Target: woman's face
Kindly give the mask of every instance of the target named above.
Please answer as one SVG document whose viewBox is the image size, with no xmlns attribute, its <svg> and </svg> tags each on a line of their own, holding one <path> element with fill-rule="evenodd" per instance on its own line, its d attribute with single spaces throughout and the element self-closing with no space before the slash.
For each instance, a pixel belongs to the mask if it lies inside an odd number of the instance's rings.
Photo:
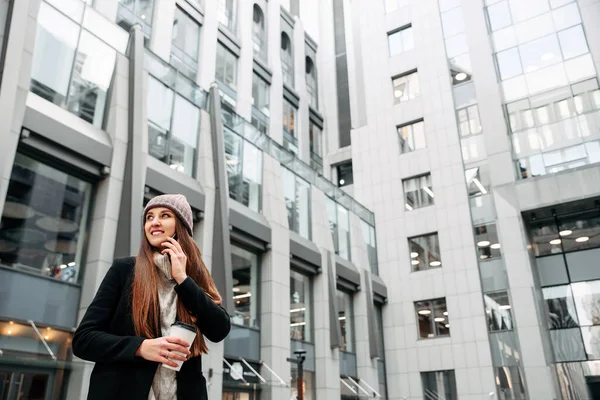
<svg viewBox="0 0 600 400">
<path fill-rule="evenodd" d="M 148 241 L 154 247 L 162 247 L 161 244 L 168 241 L 166 237 L 173 237 L 176 229 L 176 216 L 170 209 L 163 207 L 157 207 L 151 209 L 146 213 L 145 218 L 144 230 Z"/>
</svg>

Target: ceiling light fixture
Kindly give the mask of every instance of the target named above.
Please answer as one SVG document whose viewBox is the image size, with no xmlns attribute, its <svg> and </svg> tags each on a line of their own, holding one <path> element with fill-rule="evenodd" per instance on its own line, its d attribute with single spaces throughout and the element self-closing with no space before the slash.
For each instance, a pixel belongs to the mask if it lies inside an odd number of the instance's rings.
<svg viewBox="0 0 600 400">
<path fill-rule="evenodd" d="M 423 190 L 432 198 L 434 198 L 434 194 L 429 187 L 424 187 Z"/>
<path fill-rule="evenodd" d="M 290 309 L 290 313 L 301 312 L 306 310 L 306 308 L 300 308 L 296 309 Z"/>
<path fill-rule="evenodd" d="M 478 188 L 483 195 L 484 195 L 488 193 L 487 191 L 476 177 L 475 179 L 474 177 L 473 182 Z"/>
<path fill-rule="evenodd" d="M 491 248 L 496 250 L 501 248 L 501 245 L 498 243 L 494 243 L 496 244 L 492 244 L 491 247 Z"/>
<path fill-rule="evenodd" d="M 562 243 L 562 240 L 560 239 L 555 239 L 548 242 L 552 245 L 558 245 Z"/>
<path fill-rule="evenodd" d="M 400 97 L 403 95 L 403 91 L 398 89 L 397 88 L 394 92 L 395 97 L 399 98 Z"/>
<path fill-rule="evenodd" d="M 477 246 L 480 247 L 486 247 L 490 246 L 490 241 L 484 240 L 485 241 L 481 241 L 477 243 Z"/>
<path fill-rule="evenodd" d="M 444 316 L 448 316 L 448 311 L 444 311 L 443 314 Z"/>
<path fill-rule="evenodd" d="M 245 298 L 251 297 L 252 294 L 250 293 L 246 293 L 244 294 L 238 295 L 233 297 L 233 299 L 237 300 Z"/>
<path fill-rule="evenodd" d="M 446 324 L 445 327 L 448 328 L 450 327 L 450 324 Z"/>
<path fill-rule="evenodd" d="M 586 236 L 582 236 L 584 237 L 578 237 L 576 240 L 575 238 L 576 242 L 582 243 L 588 241 L 590 238 Z"/>
<path fill-rule="evenodd" d="M 411 263 L 414 267 L 415 266 L 419 264 L 420 263 L 419 260 L 412 260 Z"/>
<path fill-rule="evenodd" d="M 428 264 L 432 267 L 437 267 L 441 265 L 441 262 L 439 261 L 433 261 Z"/>
<path fill-rule="evenodd" d="M 345 180 L 344 179 L 340 179 L 339 183 L 341 184 L 339 185 L 344 185 L 345 184 Z"/>
<path fill-rule="evenodd" d="M 408 204 L 405 204 L 406 209 L 410 211 L 414 210 L 413 209 L 413 207 Z"/>
<path fill-rule="evenodd" d="M 458 81 L 462 81 L 466 79 L 467 78 L 467 74 L 463 72 L 459 72 L 455 77 L 456 80 Z"/>
<path fill-rule="evenodd" d="M 511 306 L 509 305 L 500 305 L 499 308 L 501 310 L 507 310 L 511 308 Z"/>
<path fill-rule="evenodd" d="M 431 310 L 423 309 L 425 310 L 422 310 L 418 311 L 418 314 L 423 315 L 429 315 L 431 314 Z"/>
<path fill-rule="evenodd" d="M 240 288 L 236 287 L 235 287 L 231 290 L 234 292 L 240 292 L 241 290 Z"/>
<path fill-rule="evenodd" d="M 445 320 L 446 319 L 442 317 L 438 317 L 433 320 L 436 322 L 444 322 Z"/>
<path fill-rule="evenodd" d="M 411 252 L 410 256 L 412 257 L 410 258 L 416 258 L 418 257 L 418 253 L 416 252 Z"/>
<path fill-rule="evenodd" d="M 572 234 L 574 232 L 571 230 L 562 230 L 564 231 L 560 231 L 559 234 L 561 236 L 568 236 Z"/>
</svg>

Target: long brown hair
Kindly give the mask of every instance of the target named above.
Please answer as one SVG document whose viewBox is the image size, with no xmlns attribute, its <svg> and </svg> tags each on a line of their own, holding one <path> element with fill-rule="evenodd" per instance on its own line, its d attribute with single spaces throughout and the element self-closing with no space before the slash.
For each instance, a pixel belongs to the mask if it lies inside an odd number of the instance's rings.
<svg viewBox="0 0 600 400">
<path fill-rule="evenodd" d="M 159 277 L 157 268 L 154 264 L 153 255 L 157 250 L 150 245 L 143 228 L 143 237 L 135 264 L 132 294 L 132 316 L 136 335 L 148 338 L 155 338 L 160 336 L 160 314 L 157 287 Z M 222 299 L 207 268 L 203 262 L 200 250 L 178 217 L 176 217 L 176 230 L 177 239 L 187 257 L 186 274 L 201 287 L 211 300 L 220 305 Z M 177 315 L 180 321 L 196 326 L 197 336 L 190 350 L 192 356 L 197 356 L 209 352 L 203 336 L 196 324 L 196 318 L 185 308 L 181 302 L 177 300 Z"/>
</svg>

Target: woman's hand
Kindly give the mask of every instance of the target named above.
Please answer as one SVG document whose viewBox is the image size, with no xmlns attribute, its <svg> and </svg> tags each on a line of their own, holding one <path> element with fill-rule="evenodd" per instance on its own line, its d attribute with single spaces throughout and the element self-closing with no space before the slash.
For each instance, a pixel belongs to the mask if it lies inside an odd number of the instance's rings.
<svg viewBox="0 0 600 400">
<path fill-rule="evenodd" d="M 167 248 L 161 251 L 162 254 L 168 253 L 170 255 L 171 269 L 172 276 L 176 280 L 177 284 L 181 284 L 187 277 L 186 269 L 187 261 L 187 257 L 183 251 L 179 243 L 174 239 L 169 237 L 167 242 L 161 244 Z"/>
<path fill-rule="evenodd" d="M 160 338 L 144 340 L 136 352 L 136 356 L 142 357 L 146 360 L 163 363 L 176 369 L 179 366 L 171 360 L 186 361 L 187 357 L 190 353 L 188 349 L 189 345 L 185 340 L 177 337 L 162 337 Z M 173 352 L 178 352 L 187 356 L 182 356 Z"/>
</svg>

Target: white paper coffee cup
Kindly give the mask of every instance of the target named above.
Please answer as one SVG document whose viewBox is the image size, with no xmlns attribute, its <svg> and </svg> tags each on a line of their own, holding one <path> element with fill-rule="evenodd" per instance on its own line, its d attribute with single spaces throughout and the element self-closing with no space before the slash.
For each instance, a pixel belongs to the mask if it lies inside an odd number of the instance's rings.
<svg viewBox="0 0 600 400">
<path fill-rule="evenodd" d="M 189 343 L 188 351 L 190 349 L 193 342 L 196 336 L 196 329 L 194 326 L 180 322 L 176 322 L 171 325 L 170 332 L 169 336 L 174 336 L 184 340 Z M 172 367 L 163 363 L 161 366 L 175 371 L 179 371 L 184 361 L 181 361 L 172 359 L 171 361 L 177 364 L 179 366 L 176 368 Z M 171 353 L 180 355 L 184 356 L 186 355 L 175 351 L 172 351 Z"/>
</svg>

